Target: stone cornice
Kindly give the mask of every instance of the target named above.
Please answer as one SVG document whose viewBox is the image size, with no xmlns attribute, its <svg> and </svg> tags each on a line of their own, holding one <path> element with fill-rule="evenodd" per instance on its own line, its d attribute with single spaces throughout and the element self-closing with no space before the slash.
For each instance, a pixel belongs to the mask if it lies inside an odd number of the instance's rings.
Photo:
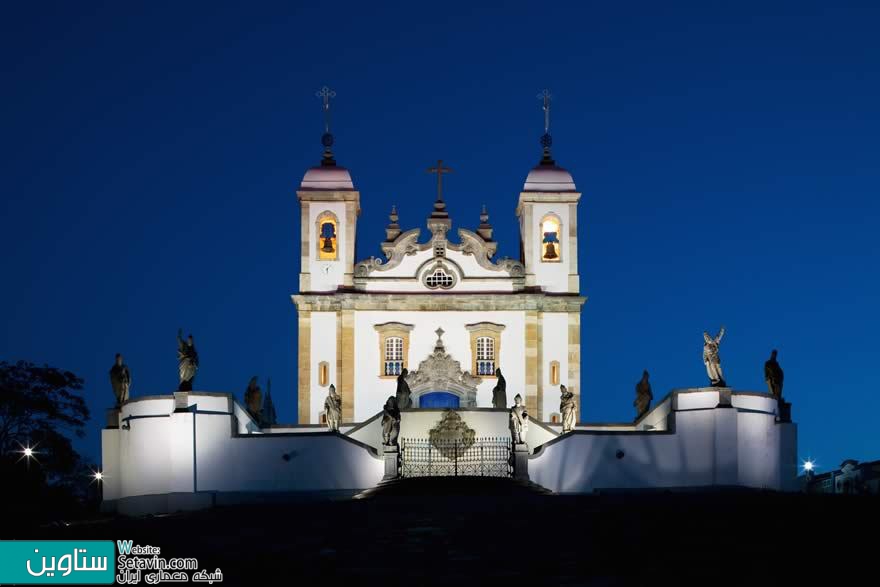
<svg viewBox="0 0 880 587">
<path fill-rule="evenodd" d="M 576 203 L 580 200 L 581 192 L 522 192 L 519 197 L 516 212 L 517 217 L 521 216 L 523 203 Z"/>
<path fill-rule="evenodd" d="M 564 294 L 548 294 L 539 292 L 485 293 L 474 292 L 457 294 L 356 292 L 345 291 L 325 294 L 295 294 L 290 297 L 300 312 L 354 310 L 461 311 L 504 311 L 579 312 L 587 299 L 583 296 Z"/>
</svg>

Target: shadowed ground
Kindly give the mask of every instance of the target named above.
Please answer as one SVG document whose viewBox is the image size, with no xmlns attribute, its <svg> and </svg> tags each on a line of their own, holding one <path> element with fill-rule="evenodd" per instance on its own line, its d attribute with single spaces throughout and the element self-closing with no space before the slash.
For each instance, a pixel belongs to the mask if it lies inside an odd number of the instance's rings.
<svg viewBox="0 0 880 587">
<path fill-rule="evenodd" d="M 795 579 L 811 584 L 819 575 L 845 573 L 849 566 L 864 567 L 874 560 L 880 522 L 880 501 L 875 497 L 817 496 L 743 492 L 566 496 L 547 494 L 539 488 L 501 479 L 416 479 L 389 484 L 354 499 L 227 507 L 206 511 L 136 519 L 112 518 L 56 527 L 4 529 L 2 538 L 125 539 L 161 547 L 163 557 L 194 557 L 207 569 L 222 568 L 226 584 L 297 584 L 312 579 L 327 584 L 349 579 L 359 584 L 470 585 L 497 583 L 541 585 L 710 584 L 786 584 Z"/>
</svg>

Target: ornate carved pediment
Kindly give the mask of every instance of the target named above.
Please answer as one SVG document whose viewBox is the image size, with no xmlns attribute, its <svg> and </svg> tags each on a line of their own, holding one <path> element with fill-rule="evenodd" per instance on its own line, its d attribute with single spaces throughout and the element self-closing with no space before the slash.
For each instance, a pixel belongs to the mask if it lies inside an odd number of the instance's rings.
<svg viewBox="0 0 880 587">
<path fill-rule="evenodd" d="M 429 441 L 444 456 L 448 458 L 455 458 L 456 451 L 459 455 L 475 443 L 475 431 L 468 426 L 462 419 L 459 413 L 452 409 L 444 410 L 442 418 L 433 429 L 429 430 Z"/>
<path fill-rule="evenodd" d="M 494 271 L 505 271 L 512 277 L 522 277 L 526 274 L 522 263 L 506 257 L 501 259 L 497 263 L 490 260 L 497 248 L 497 243 L 485 240 L 479 235 L 469 230 L 459 228 L 458 233 L 460 241 L 460 245 L 450 245 L 450 248 L 467 255 L 473 255 L 480 266 L 486 269 Z"/>
<path fill-rule="evenodd" d="M 446 351 L 441 337 L 443 333 L 442 329 L 438 329 L 438 339 L 433 352 L 419 364 L 418 369 L 408 373 L 406 380 L 415 396 L 427 391 L 448 391 L 457 395 L 461 398 L 461 407 L 471 407 L 475 405 L 477 387 L 482 379 L 462 370 L 460 362 L 452 358 Z"/>
<path fill-rule="evenodd" d="M 418 245 L 418 238 L 420 233 L 420 229 L 412 229 L 399 235 L 392 243 L 382 243 L 382 249 L 386 256 L 387 262 L 379 258 L 371 257 L 369 259 L 359 262 L 355 265 L 354 272 L 354 277 L 368 277 L 371 272 L 376 271 L 386 271 L 400 265 L 406 255 L 414 255 L 426 247 Z"/>
</svg>

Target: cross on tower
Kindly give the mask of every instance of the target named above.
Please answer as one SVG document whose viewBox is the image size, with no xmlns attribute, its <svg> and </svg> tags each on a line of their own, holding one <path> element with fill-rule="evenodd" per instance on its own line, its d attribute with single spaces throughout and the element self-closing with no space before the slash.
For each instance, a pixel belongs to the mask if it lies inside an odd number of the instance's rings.
<svg viewBox="0 0 880 587">
<path fill-rule="evenodd" d="M 336 97 L 336 92 L 332 90 L 327 86 L 323 86 L 316 94 L 316 97 L 322 98 L 322 109 L 324 114 L 325 128 L 325 133 L 330 134 L 330 99 Z"/>
<path fill-rule="evenodd" d="M 542 91 L 542 92 L 537 95 L 537 98 L 542 100 L 543 106 L 542 106 L 544 113 L 544 133 L 549 135 L 550 121 L 550 114 L 551 100 L 552 96 L 547 88 Z"/>
<path fill-rule="evenodd" d="M 437 200 L 442 202 L 442 175 L 445 173 L 451 173 L 452 169 L 448 167 L 443 166 L 443 161 L 438 159 L 437 165 L 429 168 L 427 170 L 428 173 L 437 173 Z"/>
</svg>

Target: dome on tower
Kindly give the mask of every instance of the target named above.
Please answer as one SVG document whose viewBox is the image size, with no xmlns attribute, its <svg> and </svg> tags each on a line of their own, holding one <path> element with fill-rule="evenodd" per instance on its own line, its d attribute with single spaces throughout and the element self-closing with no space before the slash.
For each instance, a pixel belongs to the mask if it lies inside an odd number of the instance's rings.
<svg viewBox="0 0 880 587">
<path fill-rule="evenodd" d="M 323 165 L 315 167 L 309 168 L 306 172 L 300 185 L 300 190 L 354 190 L 353 184 L 350 173 L 346 168 L 334 165 Z"/>
<path fill-rule="evenodd" d="M 524 186 L 523 191 L 528 192 L 573 192 L 577 190 L 571 174 L 566 170 L 553 163 L 542 162 L 531 170 L 526 179 Z"/>
</svg>

